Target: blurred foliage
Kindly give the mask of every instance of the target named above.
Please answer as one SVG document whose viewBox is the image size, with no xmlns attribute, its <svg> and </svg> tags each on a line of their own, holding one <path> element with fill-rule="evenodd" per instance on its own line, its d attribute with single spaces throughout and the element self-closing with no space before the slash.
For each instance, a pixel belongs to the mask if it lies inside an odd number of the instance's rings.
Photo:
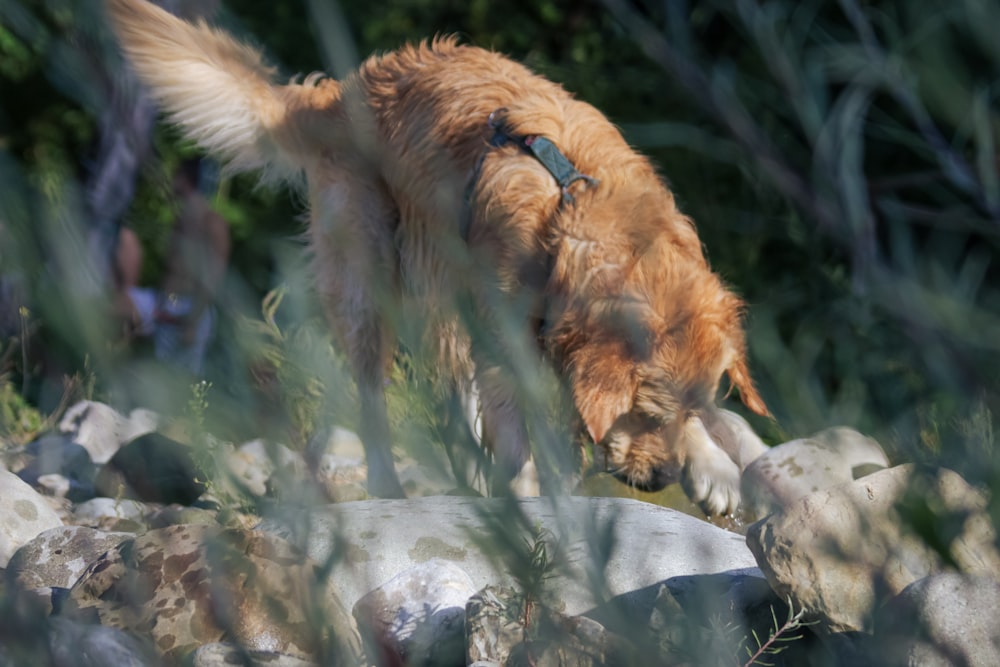
<svg viewBox="0 0 1000 667">
<path fill-rule="evenodd" d="M 421 0 L 276 3 L 263 0 L 228 0 L 216 21 L 263 47 L 286 77 L 323 67 L 340 72 L 367 54 L 440 33 L 458 33 L 464 41 L 509 53 L 605 111 L 633 143 L 652 156 L 697 224 L 712 264 L 748 301 L 752 369 L 776 420 L 752 422 L 773 442 L 809 433 L 830 424 L 849 424 L 873 434 L 899 459 L 942 459 L 977 481 L 993 479 L 992 415 L 998 414 L 1000 315 L 996 255 L 1000 217 L 997 98 L 1000 55 L 991 29 L 1000 23 L 1000 6 L 978 0 L 801 1 L 719 0 L 692 2 Z M 38 276 L 51 242 L 40 220 L 51 218 L 52 198 L 68 197 L 86 164 L 96 131 L 88 85 L 108 62 L 108 37 L 93 5 L 65 0 L 1 0 L 0 10 L 0 219 L 18 252 L 0 251 L 1 271 L 16 267 Z M 300 267 L 301 202 L 286 192 L 257 188 L 253 175 L 224 181 L 215 203 L 232 224 L 234 239 L 231 309 L 255 316 L 264 293 L 282 283 L 302 301 L 281 306 L 290 322 L 315 317 Z M 154 138 L 157 160 L 145 168 L 128 220 L 148 247 L 144 281 L 156 282 L 173 213 L 166 173 L 190 149 L 161 127 Z M 248 362 L 228 358 L 223 383 L 238 406 Z M 277 333 L 289 348 L 288 328 Z M 299 414 L 296 430 L 309 420 Z"/>
<path fill-rule="evenodd" d="M 344 372 L 336 367 L 337 359 L 326 338 L 316 338 L 315 333 L 320 327 L 314 322 L 279 323 L 278 310 L 286 296 L 285 289 L 279 288 L 269 292 L 264 298 L 260 317 L 242 317 L 239 325 L 241 333 L 237 338 L 245 347 L 253 382 L 262 396 L 268 398 L 258 404 L 258 410 L 272 413 L 262 426 L 266 434 L 296 449 L 304 448 L 312 434 L 327 424 L 321 423 L 320 416 L 324 411 L 324 397 L 328 395 L 335 397 L 341 396 L 343 392 L 326 390 L 321 379 L 328 379 L 333 372 Z M 342 406 L 334 410 L 339 416 L 349 413 L 346 407 Z M 321 359 L 328 364 L 325 374 L 318 366 Z M 355 423 L 348 426 L 356 429 Z"/>
<path fill-rule="evenodd" d="M 23 445 L 37 435 L 42 429 L 44 420 L 38 410 L 27 404 L 15 387 L 2 375 L 0 375 L 0 450 L 5 449 L 7 445 Z"/>
<path fill-rule="evenodd" d="M 998 241 L 996 114 L 997 50 L 982 35 L 981 21 L 994 10 L 979 2 L 957 2 L 946 9 L 926 2 L 832 3 L 733 2 L 701 4 L 709 41 L 681 22 L 606 0 L 646 52 L 735 147 L 737 173 L 715 170 L 712 180 L 740 179 L 722 198 L 708 195 L 709 182 L 684 187 L 666 159 L 661 161 L 702 228 L 712 259 L 751 301 L 751 343 L 757 377 L 781 425 L 796 435 L 823 423 L 849 423 L 878 435 L 898 459 L 943 456 L 946 462 L 979 479 L 996 474 L 991 445 L 961 426 L 975 413 L 996 414 L 998 274 L 991 261 Z M 944 441 L 927 448 L 929 430 Z"/>
</svg>

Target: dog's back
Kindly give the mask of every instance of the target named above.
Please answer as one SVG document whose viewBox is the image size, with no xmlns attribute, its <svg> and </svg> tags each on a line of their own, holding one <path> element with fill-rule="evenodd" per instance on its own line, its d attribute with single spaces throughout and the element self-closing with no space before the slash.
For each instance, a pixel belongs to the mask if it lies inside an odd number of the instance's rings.
<svg viewBox="0 0 1000 667">
<path fill-rule="evenodd" d="M 457 263 L 466 260 L 466 241 L 507 257 L 509 265 L 533 261 L 518 255 L 537 255 L 544 230 L 501 228 L 539 215 L 499 216 L 459 235 L 460 218 L 468 206 L 469 181 L 494 132 L 486 121 L 496 109 L 504 109 L 509 129 L 543 134 L 587 157 L 595 146 L 607 145 L 606 133 L 624 148 L 624 141 L 595 109 L 575 101 L 559 86 L 495 52 L 460 44 L 452 37 L 439 38 L 369 59 L 342 81 L 315 76 L 281 85 L 257 51 L 204 24 L 192 25 L 143 0 L 108 0 L 109 13 L 128 60 L 174 123 L 207 152 L 223 160 L 229 172 L 258 171 L 265 180 L 286 180 L 307 186 L 313 211 L 337 200 L 344 177 L 363 178 L 384 189 L 386 204 L 374 196 L 368 205 L 396 209 L 371 218 L 393 228 L 371 230 L 377 237 L 393 236 L 394 249 L 378 260 L 407 294 L 423 302 L 422 310 L 440 308 L 462 278 L 456 276 Z M 540 163 L 515 152 L 500 173 L 482 173 L 482 182 L 503 181 L 507 199 L 489 205 L 495 210 L 544 208 L 549 213 L 558 202 L 558 188 Z M 584 164 L 595 172 L 606 167 L 596 155 Z M 597 116 L 584 123 L 566 117 L 582 112 Z"/>
</svg>

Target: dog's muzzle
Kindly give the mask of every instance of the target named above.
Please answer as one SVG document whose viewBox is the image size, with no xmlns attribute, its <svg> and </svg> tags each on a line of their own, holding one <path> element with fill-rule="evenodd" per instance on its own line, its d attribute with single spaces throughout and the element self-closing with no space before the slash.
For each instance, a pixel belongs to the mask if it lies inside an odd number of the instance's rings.
<svg viewBox="0 0 1000 667">
<path fill-rule="evenodd" d="M 613 473 L 615 477 L 624 483 L 644 492 L 657 492 L 669 485 L 678 482 L 680 479 L 679 471 L 672 466 L 661 466 L 663 467 L 653 468 L 645 480 L 637 480 L 635 476 L 623 471 L 618 471 Z"/>
</svg>

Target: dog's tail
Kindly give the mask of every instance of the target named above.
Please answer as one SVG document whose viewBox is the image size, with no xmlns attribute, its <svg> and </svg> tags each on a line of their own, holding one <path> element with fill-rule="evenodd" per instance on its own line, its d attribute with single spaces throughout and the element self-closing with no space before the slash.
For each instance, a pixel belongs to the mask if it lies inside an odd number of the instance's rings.
<svg viewBox="0 0 1000 667">
<path fill-rule="evenodd" d="M 274 70 L 266 65 L 258 51 L 203 23 L 187 23 L 146 0 L 105 0 L 113 28 L 131 65 L 155 98 L 184 133 L 212 155 L 224 160 L 232 171 L 264 170 L 271 177 L 292 177 L 304 168 L 307 155 L 318 150 L 301 134 L 303 117 L 295 118 L 296 114 L 309 115 L 317 122 L 324 115 L 308 113 L 321 102 L 328 108 L 339 96 L 339 85 L 333 80 L 324 80 L 321 91 L 312 80 L 303 85 L 277 85 L 273 83 Z"/>
</svg>

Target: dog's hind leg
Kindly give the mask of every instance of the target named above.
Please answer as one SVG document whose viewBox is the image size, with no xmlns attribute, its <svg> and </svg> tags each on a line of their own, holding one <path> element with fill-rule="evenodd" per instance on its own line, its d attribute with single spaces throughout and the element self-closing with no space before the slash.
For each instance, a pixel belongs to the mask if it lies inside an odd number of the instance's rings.
<svg viewBox="0 0 1000 667">
<path fill-rule="evenodd" d="M 310 183 L 312 206 L 310 232 L 316 265 L 317 289 L 334 332 L 351 365 L 358 388 L 360 403 L 360 436 L 365 447 L 368 469 L 368 492 L 377 497 L 405 497 L 394 467 L 391 449 L 391 437 L 384 392 L 386 370 L 391 362 L 394 338 L 385 311 L 394 301 L 396 262 L 392 236 L 396 215 L 395 207 L 376 178 L 364 178 L 364 170 L 326 167 L 319 178 Z"/>
</svg>

